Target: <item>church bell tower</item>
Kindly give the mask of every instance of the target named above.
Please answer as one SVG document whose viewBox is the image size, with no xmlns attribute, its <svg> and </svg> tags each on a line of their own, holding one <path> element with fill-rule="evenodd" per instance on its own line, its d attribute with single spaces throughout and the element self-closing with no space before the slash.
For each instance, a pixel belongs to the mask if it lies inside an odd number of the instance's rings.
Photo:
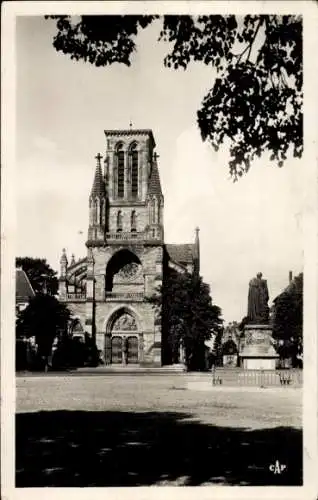
<svg viewBox="0 0 318 500">
<path fill-rule="evenodd" d="M 87 324 L 96 325 L 96 340 L 100 350 L 104 351 L 106 364 L 116 362 L 117 350 L 119 359 L 124 359 L 125 347 L 130 342 L 138 347 L 138 353 L 128 350 L 128 360 L 138 359 L 138 362 L 161 364 L 161 325 L 156 321 L 155 312 L 148 300 L 155 292 L 162 282 L 163 268 L 163 216 L 164 200 L 161 187 L 154 138 L 151 130 L 146 129 L 140 130 L 131 129 L 127 130 L 105 130 L 106 146 L 104 156 L 104 172 L 102 168 L 102 155 L 97 155 L 94 179 L 89 198 L 89 219 L 88 238 L 86 244 L 88 250 L 86 288 L 86 316 Z M 124 329 L 129 325 L 134 325 L 135 331 L 128 333 Z"/>
<path fill-rule="evenodd" d="M 113 240 L 142 240 L 163 242 L 163 218 L 164 200 L 161 188 L 157 161 L 158 155 L 154 152 L 155 142 L 151 130 L 135 130 L 105 130 L 106 148 L 104 162 L 104 172 L 102 172 L 101 162 L 102 158 L 99 153 L 96 157 L 97 161 L 94 180 L 89 200 L 89 225 L 87 246 L 92 246 L 96 244 L 109 243 Z"/>
<path fill-rule="evenodd" d="M 105 130 L 105 149 L 102 155 L 97 153 L 94 177 L 89 197 L 89 222 L 86 245 L 87 249 L 86 257 L 76 260 L 73 256 L 69 264 L 64 250 L 61 259 L 61 271 L 59 281 L 59 299 L 67 303 L 72 312 L 74 321 L 79 321 L 86 336 L 91 337 L 105 365 L 122 364 L 136 364 L 144 366 L 160 366 L 169 359 L 164 354 L 166 347 L 165 334 L 162 330 L 163 322 L 148 299 L 160 290 L 164 275 L 168 273 L 170 268 L 182 272 L 188 271 L 199 274 L 199 235 L 197 230 L 195 244 L 179 244 L 165 245 L 163 223 L 164 199 L 161 187 L 156 146 L 152 131 L 148 129 L 129 129 L 121 130 Z"/>
</svg>

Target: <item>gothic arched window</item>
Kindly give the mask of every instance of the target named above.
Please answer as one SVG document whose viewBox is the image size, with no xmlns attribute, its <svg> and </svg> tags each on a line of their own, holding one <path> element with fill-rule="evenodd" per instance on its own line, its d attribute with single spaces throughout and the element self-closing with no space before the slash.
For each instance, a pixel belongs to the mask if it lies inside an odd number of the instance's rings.
<svg viewBox="0 0 318 500">
<path fill-rule="evenodd" d="M 119 210 L 117 214 L 117 232 L 122 232 L 122 212 Z"/>
<path fill-rule="evenodd" d="M 135 143 L 131 146 L 130 150 L 131 160 L 131 192 L 132 198 L 137 198 L 138 196 L 138 157 L 137 144 Z"/>
<path fill-rule="evenodd" d="M 96 198 L 93 202 L 93 223 L 94 225 L 98 224 L 98 202 Z"/>
<path fill-rule="evenodd" d="M 155 223 L 156 221 L 155 203 L 155 199 L 152 199 L 151 204 L 151 223 Z"/>
<path fill-rule="evenodd" d="M 100 216 L 101 224 L 104 225 L 105 223 L 105 215 L 106 217 L 105 208 L 105 201 L 104 198 L 101 202 L 101 212 Z"/>
<path fill-rule="evenodd" d="M 117 147 L 117 194 L 118 198 L 123 198 L 124 196 L 124 180 L 125 158 L 125 154 L 123 150 L 123 146 L 124 145 L 120 144 Z"/>
<path fill-rule="evenodd" d="M 131 214 L 131 232 L 136 232 L 137 228 L 136 227 L 136 213 L 134 209 Z"/>
</svg>

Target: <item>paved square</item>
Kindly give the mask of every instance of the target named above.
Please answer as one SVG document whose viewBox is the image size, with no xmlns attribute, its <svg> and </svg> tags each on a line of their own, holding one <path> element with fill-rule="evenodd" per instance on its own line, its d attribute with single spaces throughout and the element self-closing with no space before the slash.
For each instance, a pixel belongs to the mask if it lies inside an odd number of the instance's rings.
<svg viewBox="0 0 318 500">
<path fill-rule="evenodd" d="M 190 374 L 153 375 L 129 374 L 85 375 L 31 376 L 17 378 L 17 416 L 16 425 L 17 443 L 16 486 L 96 486 L 199 485 L 302 485 L 302 391 L 298 389 L 284 389 L 244 390 L 245 388 L 204 391 L 188 390 L 189 383 L 201 378 Z M 277 460 L 287 468 L 280 474 L 274 474 L 269 467 Z"/>
</svg>

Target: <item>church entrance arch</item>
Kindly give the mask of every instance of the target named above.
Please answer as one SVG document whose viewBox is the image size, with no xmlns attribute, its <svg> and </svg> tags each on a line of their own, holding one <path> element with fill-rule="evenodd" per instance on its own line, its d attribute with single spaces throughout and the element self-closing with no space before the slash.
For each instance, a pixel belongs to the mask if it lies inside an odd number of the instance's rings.
<svg viewBox="0 0 318 500">
<path fill-rule="evenodd" d="M 118 311 L 111 317 L 106 329 L 105 348 L 105 359 L 107 364 L 119 364 L 123 365 L 136 364 L 139 362 L 139 338 L 141 334 L 135 315 L 127 308 L 123 308 Z"/>
<path fill-rule="evenodd" d="M 105 288 L 106 294 L 113 292 L 115 287 L 124 283 L 134 282 L 142 276 L 142 267 L 140 259 L 131 251 L 127 249 L 121 249 L 112 256 L 107 265 L 106 272 Z"/>
</svg>

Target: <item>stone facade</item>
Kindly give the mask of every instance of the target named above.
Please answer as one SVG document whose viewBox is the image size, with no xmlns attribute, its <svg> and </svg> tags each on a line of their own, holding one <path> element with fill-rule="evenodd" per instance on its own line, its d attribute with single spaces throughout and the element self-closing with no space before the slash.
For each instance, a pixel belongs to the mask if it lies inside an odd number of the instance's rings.
<svg viewBox="0 0 318 500">
<path fill-rule="evenodd" d="M 147 299 L 154 294 L 169 266 L 181 272 L 199 270 L 199 240 L 197 231 L 195 244 L 165 245 L 163 221 L 164 198 L 162 192 L 152 130 L 109 130 L 105 133 L 106 145 L 103 170 L 101 165 L 102 156 L 98 154 L 94 180 L 89 199 L 89 222 L 86 257 L 76 261 L 73 255 L 70 266 L 64 250 L 60 262 L 59 294 L 60 300 L 66 302 L 77 322 L 81 323 L 85 332 L 90 335 L 96 334 L 96 343 L 104 364 L 138 363 L 161 366 L 162 354 L 161 342 L 163 333 L 152 306 Z"/>
<path fill-rule="evenodd" d="M 242 361 L 242 365 L 244 369 L 262 369 L 260 370 L 269 369 L 274 369 L 276 368 L 278 356 L 273 346 L 272 329 L 270 325 L 245 325 L 244 332 L 244 339 L 241 345 L 240 357 Z"/>
</svg>

